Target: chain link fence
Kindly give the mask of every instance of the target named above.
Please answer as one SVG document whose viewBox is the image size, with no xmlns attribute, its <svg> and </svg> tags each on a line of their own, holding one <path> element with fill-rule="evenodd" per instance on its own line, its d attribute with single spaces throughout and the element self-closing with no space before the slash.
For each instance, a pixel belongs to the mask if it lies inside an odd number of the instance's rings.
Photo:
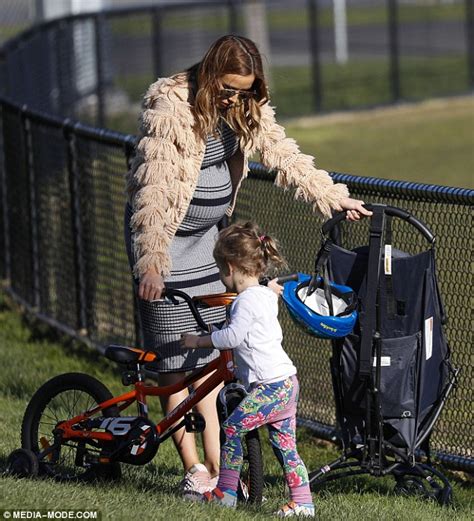
<svg viewBox="0 0 474 521">
<path fill-rule="evenodd" d="M 110 121 L 114 91 L 118 99 L 127 89 L 118 80 L 117 70 L 127 73 L 126 63 L 142 67 L 146 54 L 147 67 L 165 63 L 160 55 L 133 52 L 120 66 L 119 48 L 132 49 L 138 40 L 133 30 L 124 41 L 127 25 L 119 30 L 112 25 L 121 21 L 120 15 L 104 13 L 57 20 L 35 28 L 3 48 L 0 63 L 0 139 L 0 275 L 8 292 L 29 311 L 53 326 L 99 349 L 112 342 L 134 344 L 137 339 L 132 285 L 123 240 L 124 175 L 137 138 L 75 122 L 77 116 L 94 122 Z M 462 368 L 459 384 L 437 423 L 432 440 L 440 460 L 455 468 L 473 470 L 472 327 L 469 312 L 473 291 L 471 257 L 472 206 L 474 191 L 335 174 L 334 180 L 347 183 L 353 195 L 369 202 L 380 202 L 403 207 L 427 223 L 437 236 L 438 273 L 449 319 L 447 330 L 455 365 Z M 272 175 L 253 163 L 251 177 L 244 183 L 235 218 L 255 220 L 280 239 L 292 270 L 311 271 L 319 241 L 319 224 L 309 207 L 273 187 Z M 282 310 L 286 348 L 298 367 L 302 388 L 299 416 L 317 426 L 321 435 L 331 437 L 335 419 L 332 387 L 329 369 L 330 345 L 301 334 Z M 184 19 L 180 10 L 166 10 L 167 21 L 160 29 L 162 11 L 132 13 L 141 29 L 143 49 L 153 49 L 147 39 L 154 33 L 155 42 L 167 42 L 166 49 L 174 48 L 173 33 L 194 34 L 192 43 L 182 37 L 198 56 L 221 30 L 228 31 L 232 22 L 227 4 L 211 12 L 221 25 L 193 33 L 189 16 L 201 17 L 212 26 L 203 6 L 187 10 Z M 393 228 L 397 248 L 414 253 L 424 247 L 421 236 L 399 224 Z M 344 226 L 344 244 L 350 248 L 368 242 L 367 222 Z M 138 83 L 143 89 L 150 79 L 143 77 Z"/>
</svg>

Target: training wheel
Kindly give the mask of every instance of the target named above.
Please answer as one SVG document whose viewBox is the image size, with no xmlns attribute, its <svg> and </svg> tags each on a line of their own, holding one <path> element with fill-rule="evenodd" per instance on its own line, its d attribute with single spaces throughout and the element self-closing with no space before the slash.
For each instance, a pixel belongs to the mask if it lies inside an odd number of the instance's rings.
<svg viewBox="0 0 474 521">
<path fill-rule="evenodd" d="M 7 460 L 7 471 L 10 475 L 22 478 L 29 477 L 36 477 L 39 472 L 39 464 L 38 459 L 35 453 L 28 449 L 17 449 L 10 454 Z"/>
</svg>

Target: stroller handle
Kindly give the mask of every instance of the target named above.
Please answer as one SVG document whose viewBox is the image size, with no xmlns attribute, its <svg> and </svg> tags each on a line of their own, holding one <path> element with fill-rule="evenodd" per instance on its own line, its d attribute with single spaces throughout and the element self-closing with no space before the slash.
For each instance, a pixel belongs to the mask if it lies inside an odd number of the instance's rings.
<svg viewBox="0 0 474 521">
<path fill-rule="evenodd" d="M 417 228 L 430 244 L 435 243 L 435 236 L 427 226 L 426 224 L 416 218 L 405 210 L 392 206 L 380 204 L 364 204 L 363 207 L 370 211 L 374 210 L 374 208 L 379 207 L 383 208 L 384 212 L 388 215 L 399 218 L 406 221 L 410 224 Z M 331 230 L 338 224 L 346 218 L 347 211 L 343 211 L 336 214 L 322 225 L 322 233 L 327 236 Z"/>
</svg>

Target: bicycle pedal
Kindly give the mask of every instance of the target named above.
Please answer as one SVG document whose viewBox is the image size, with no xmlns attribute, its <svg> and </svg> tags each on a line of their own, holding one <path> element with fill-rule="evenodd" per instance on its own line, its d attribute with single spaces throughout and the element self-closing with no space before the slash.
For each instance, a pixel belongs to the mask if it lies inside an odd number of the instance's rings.
<svg viewBox="0 0 474 521">
<path fill-rule="evenodd" d="M 187 432 L 200 433 L 204 431 L 206 424 L 204 417 L 200 413 L 196 412 L 190 412 L 185 415 L 184 420 L 185 424 L 185 428 Z"/>
</svg>

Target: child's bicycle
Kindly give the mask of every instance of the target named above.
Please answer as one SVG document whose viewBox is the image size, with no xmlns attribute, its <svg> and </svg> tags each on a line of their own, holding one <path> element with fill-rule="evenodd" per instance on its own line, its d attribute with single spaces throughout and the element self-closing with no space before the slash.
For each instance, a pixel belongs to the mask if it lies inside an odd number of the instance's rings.
<svg viewBox="0 0 474 521">
<path fill-rule="evenodd" d="M 38 389 L 27 406 L 22 423 L 21 438 L 22 448 L 12 452 L 8 459 L 8 470 L 17 476 L 32 477 L 42 474 L 64 481 L 78 480 L 89 481 L 97 478 L 116 479 L 121 476 L 120 464 L 144 465 L 153 459 L 161 443 L 184 426 L 188 432 L 203 432 L 206 423 L 201 414 L 191 411 L 195 405 L 223 382 L 224 386 L 219 393 L 217 403 L 220 420 L 223 421 L 245 396 L 245 388 L 235 381 L 232 350 L 220 350 L 220 356 L 203 367 L 196 370 L 177 383 L 162 387 L 145 383 L 146 365 L 157 360 L 157 353 L 119 345 L 110 345 L 105 352 L 106 357 L 123 366 L 122 384 L 134 386 L 131 391 L 114 397 L 104 384 L 87 374 L 69 373 L 54 377 Z M 263 481 L 262 456 L 258 431 L 251 431 L 244 438 L 245 460 L 239 496 L 251 502 L 258 503 L 262 501 Z M 198 325 L 205 331 L 209 330 L 198 309 L 230 305 L 236 295 L 231 292 L 190 298 L 186 293 L 172 289 L 166 289 L 166 298 L 175 305 L 180 298 L 187 303 Z M 147 396 L 168 396 L 185 389 L 205 375 L 209 375 L 186 399 L 156 424 L 148 417 Z M 137 403 L 137 415 L 120 416 L 133 403 Z M 279 278 L 280 284 L 295 276 Z"/>
</svg>

